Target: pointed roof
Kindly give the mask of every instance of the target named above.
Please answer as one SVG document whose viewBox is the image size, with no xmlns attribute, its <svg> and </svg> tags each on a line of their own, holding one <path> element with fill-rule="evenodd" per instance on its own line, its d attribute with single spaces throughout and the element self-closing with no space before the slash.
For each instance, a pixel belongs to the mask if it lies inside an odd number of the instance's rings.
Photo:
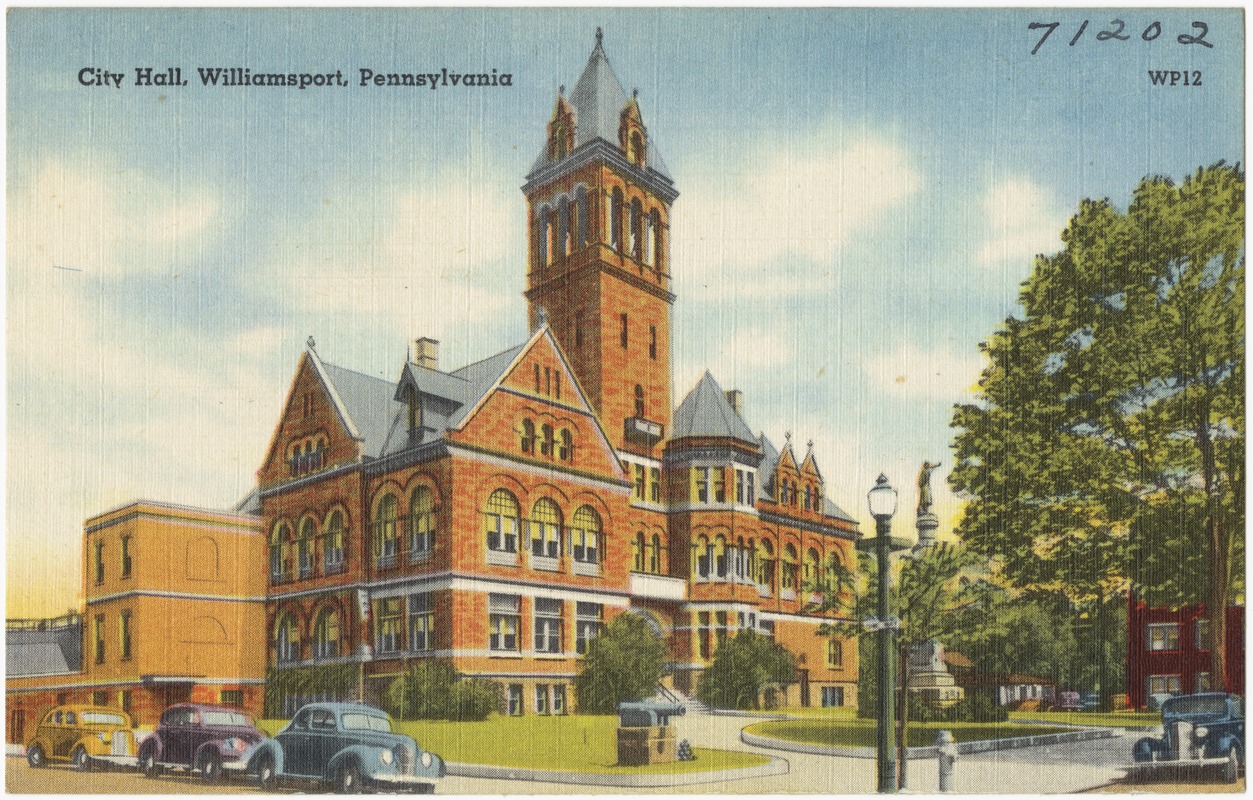
<svg viewBox="0 0 1253 800">
<path fill-rule="evenodd" d="M 800 469 L 801 473 L 809 472 L 817 477 L 820 481 L 824 480 L 815 458 L 813 451 L 813 443 L 811 439 L 807 444 L 807 452 Z"/>
<path fill-rule="evenodd" d="M 693 436 L 733 438 L 753 444 L 757 444 L 756 438 L 740 416 L 731 406 L 723 390 L 707 369 L 699 382 L 688 394 L 675 412 L 671 438 L 676 439 Z"/>
<path fill-rule="evenodd" d="M 756 482 L 757 490 L 757 500 L 772 500 L 768 487 L 773 477 L 779 456 L 779 452 L 763 432 L 757 439 L 758 444 L 762 452 L 763 456 L 758 468 L 758 477 Z"/>
<path fill-rule="evenodd" d="M 575 149 L 596 139 L 602 139 L 615 147 L 619 146 L 619 116 L 631 100 L 609 63 L 602 46 L 603 32 L 597 27 L 596 43 L 583 72 L 569 98 L 575 113 Z M 646 138 L 646 161 L 649 169 L 655 171 L 669 179 L 670 175 L 650 136 Z M 549 163 L 545 146 L 531 169 L 532 173 Z"/>
</svg>

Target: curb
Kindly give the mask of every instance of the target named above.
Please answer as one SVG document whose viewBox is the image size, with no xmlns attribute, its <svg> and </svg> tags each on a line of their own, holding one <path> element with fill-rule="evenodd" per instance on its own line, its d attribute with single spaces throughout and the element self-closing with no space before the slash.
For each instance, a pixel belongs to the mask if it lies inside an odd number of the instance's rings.
<svg viewBox="0 0 1253 800">
<path fill-rule="evenodd" d="M 770 763 L 761 766 L 703 772 L 666 774 L 620 775 L 532 769 L 461 763 L 446 763 L 447 775 L 464 777 L 530 781 L 570 784 L 649 788 L 729 781 L 785 774 L 789 772 L 790 766 L 786 759 L 771 757 Z"/>
<path fill-rule="evenodd" d="M 1055 744 L 1069 743 L 1116 737 L 1118 733 L 1111 729 L 1085 729 L 1075 731 L 1026 737 L 966 742 L 956 744 L 958 754 L 967 754 L 1017 749 Z M 850 748 L 822 745 L 811 745 L 751 734 L 742 730 L 740 737 L 743 743 L 757 747 L 809 754 L 871 759 L 877 756 L 875 748 Z M 909 759 L 929 759 L 938 757 L 938 747 L 931 746 L 907 748 L 904 755 Z"/>
</svg>

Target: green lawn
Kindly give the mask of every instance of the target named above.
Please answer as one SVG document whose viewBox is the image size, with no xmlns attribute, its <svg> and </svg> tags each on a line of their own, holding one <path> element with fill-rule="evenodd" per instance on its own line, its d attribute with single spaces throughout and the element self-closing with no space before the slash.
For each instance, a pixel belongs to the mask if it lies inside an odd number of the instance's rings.
<svg viewBox="0 0 1253 800">
<path fill-rule="evenodd" d="M 808 719 L 796 720 L 766 721 L 749 726 L 745 730 L 752 734 L 777 738 L 800 743 L 841 747 L 875 747 L 876 722 L 868 719 L 849 718 L 836 720 Z M 907 738 L 907 747 L 933 746 L 938 730 L 949 730 L 958 742 L 1040 735 L 1061 732 L 1066 729 L 1039 725 L 1024 725 L 1011 723 L 910 723 Z"/>
<path fill-rule="evenodd" d="M 1160 712 L 1096 712 L 1074 711 L 1069 712 L 1060 711 L 1056 712 L 1010 712 L 1010 720 L 1033 720 L 1058 724 L 1109 727 L 1147 727 L 1161 725 Z"/>
<path fill-rule="evenodd" d="M 512 717 L 493 715 L 483 722 L 416 721 L 396 723 L 397 730 L 414 737 L 423 748 L 438 754 L 446 761 L 523 768 L 614 774 L 668 774 L 740 768 L 767 764 L 770 758 L 750 753 L 694 748 L 696 760 L 639 767 L 616 767 L 616 737 L 617 717 L 585 715 Z M 280 720 L 262 720 L 258 726 L 272 734 L 286 723 Z"/>
</svg>

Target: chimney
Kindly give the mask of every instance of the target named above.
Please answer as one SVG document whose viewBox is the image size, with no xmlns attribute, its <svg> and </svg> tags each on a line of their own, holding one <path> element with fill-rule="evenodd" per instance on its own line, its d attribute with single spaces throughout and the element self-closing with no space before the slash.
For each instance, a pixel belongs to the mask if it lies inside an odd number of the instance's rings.
<svg viewBox="0 0 1253 800">
<path fill-rule="evenodd" d="M 743 417 L 742 406 L 742 392 L 736 388 L 725 392 L 727 401 L 736 414 Z"/>
<path fill-rule="evenodd" d="M 418 366 L 433 370 L 438 370 L 439 352 L 439 341 L 425 337 L 414 340 L 414 363 Z"/>
</svg>

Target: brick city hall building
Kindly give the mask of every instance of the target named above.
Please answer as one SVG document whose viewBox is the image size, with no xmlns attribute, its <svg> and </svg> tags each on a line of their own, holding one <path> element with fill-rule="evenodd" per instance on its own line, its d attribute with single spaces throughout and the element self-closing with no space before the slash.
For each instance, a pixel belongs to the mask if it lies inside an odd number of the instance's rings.
<svg viewBox="0 0 1253 800">
<path fill-rule="evenodd" d="M 559 92 L 541 151 L 523 187 L 528 209 L 527 304 L 532 334 L 525 342 L 477 363 L 444 372 L 435 340 L 419 339 L 394 383 L 323 362 L 311 341 L 296 370 L 284 411 L 259 474 L 256 502 L 268 540 L 267 654 L 273 705 L 288 713 L 311 696 L 277 688 L 286 669 L 361 664 L 360 691 L 377 700 L 396 676 L 421 659 L 447 659 L 462 676 L 492 679 L 504 686 L 510 713 L 564 713 L 574 702 L 572 684 L 588 641 L 619 613 L 641 614 L 667 643 L 672 687 L 689 694 L 723 639 L 746 627 L 771 636 L 795 655 L 799 673 L 782 700 L 799 705 L 856 704 L 856 644 L 816 635 L 822 618 L 803 613 L 831 563 L 854 565 L 855 522 L 829 500 L 812 450 L 798 458 L 789 440 L 780 450 L 744 423 L 738 391 L 724 391 L 707 372 L 674 409 L 671 396 L 671 207 L 678 194 L 633 96 L 628 97 L 606 59 L 599 34 L 587 65 L 569 97 Z"/>
</svg>

